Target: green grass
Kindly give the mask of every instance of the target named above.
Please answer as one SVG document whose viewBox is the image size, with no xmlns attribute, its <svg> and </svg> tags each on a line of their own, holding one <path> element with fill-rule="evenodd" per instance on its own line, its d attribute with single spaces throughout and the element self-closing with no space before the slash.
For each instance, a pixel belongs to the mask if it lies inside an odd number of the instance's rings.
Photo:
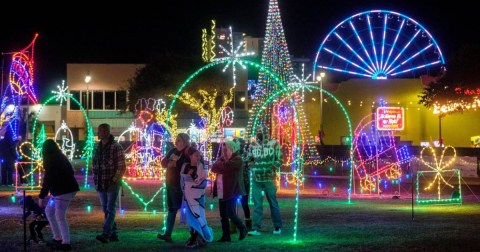
<svg viewBox="0 0 480 252">
<path fill-rule="evenodd" d="M 480 202 L 472 197 L 464 199 L 464 205 L 440 206 L 415 206 L 414 220 L 412 220 L 412 211 L 411 200 L 402 198 L 401 200 L 383 199 L 352 199 L 352 204 L 347 204 L 346 199 L 338 198 L 333 199 L 309 197 L 300 199 L 297 240 L 293 241 L 294 198 L 289 196 L 280 196 L 279 201 L 284 224 L 281 236 L 271 235 L 272 226 L 267 202 L 264 208 L 264 233 L 257 237 L 248 237 L 242 241 L 238 241 L 238 234 L 232 234 L 233 243 L 210 243 L 206 248 L 196 249 L 203 251 L 480 251 Z M 156 235 L 162 224 L 163 215 L 160 202 L 151 206 L 159 211 L 156 215 L 143 211 L 141 205 L 128 193 L 121 199 L 126 211 L 123 216 L 117 214 L 120 242 L 116 243 L 102 244 L 94 239 L 101 231 L 103 219 L 96 193 L 92 191 L 81 191 L 72 202 L 68 214 L 74 251 L 185 251 L 184 244 L 189 235 L 187 226 L 177 222 L 173 233 L 174 245 L 156 239 Z M 18 203 L 10 203 L 9 192 L 1 191 L 0 196 L 0 225 L 5 232 L 0 232 L 0 251 L 23 251 L 23 227 L 19 222 L 21 211 Z M 221 235 L 220 221 L 217 201 L 209 198 L 208 203 L 213 202 L 216 208 L 207 211 L 207 219 L 214 232 L 215 239 L 219 239 Z M 50 251 L 46 246 L 36 245 L 29 247 L 29 251 Z M 92 205 L 92 213 L 86 213 L 86 204 Z M 51 238 L 50 230 L 46 227 L 45 232 L 47 239 Z M 239 208 L 240 215 L 244 214 Z"/>
</svg>

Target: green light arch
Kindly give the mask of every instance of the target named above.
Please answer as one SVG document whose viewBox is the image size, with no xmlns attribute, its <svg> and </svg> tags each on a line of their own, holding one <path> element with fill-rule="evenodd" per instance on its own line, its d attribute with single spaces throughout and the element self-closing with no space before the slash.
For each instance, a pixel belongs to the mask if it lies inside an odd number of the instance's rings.
<svg viewBox="0 0 480 252">
<path fill-rule="evenodd" d="M 84 149 L 88 150 L 85 156 L 85 165 L 84 184 L 84 188 L 88 188 L 88 174 L 89 164 L 92 156 L 93 144 L 93 130 L 84 108 L 77 99 L 72 96 L 68 94 L 68 98 L 72 101 L 72 100 L 78 105 L 82 112 L 86 122 L 88 133 L 87 131 L 86 146 Z M 54 99 L 58 99 L 59 95 L 54 95 L 45 101 L 40 108 L 37 113 L 34 122 L 32 130 L 32 143 L 37 150 L 37 146 L 34 145 L 35 139 L 35 134 L 38 120 L 39 116 L 43 110 L 46 105 L 51 103 Z M 34 157 L 37 158 L 39 157 Z"/>
</svg>

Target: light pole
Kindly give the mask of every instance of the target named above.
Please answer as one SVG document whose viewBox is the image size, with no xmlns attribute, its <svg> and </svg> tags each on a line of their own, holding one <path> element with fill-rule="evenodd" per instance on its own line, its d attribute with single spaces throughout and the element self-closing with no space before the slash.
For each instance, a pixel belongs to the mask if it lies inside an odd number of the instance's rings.
<svg viewBox="0 0 480 252">
<path fill-rule="evenodd" d="M 84 80 L 86 84 L 87 89 L 86 98 L 86 111 L 87 119 L 88 121 L 89 113 L 89 81 L 90 83 L 92 76 L 91 78 L 90 72 L 87 72 L 87 73 Z"/>
<path fill-rule="evenodd" d="M 320 90 L 320 129 L 319 133 L 320 143 L 322 145 L 324 145 L 323 140 L 323 133 L 324 135 L 323 128 L 323 89 L 323 79 L 325 76 L 325 72 L 321 72 L 319 76 L 317 76 L 317 81 L 319 82 Z"/>
</svg>

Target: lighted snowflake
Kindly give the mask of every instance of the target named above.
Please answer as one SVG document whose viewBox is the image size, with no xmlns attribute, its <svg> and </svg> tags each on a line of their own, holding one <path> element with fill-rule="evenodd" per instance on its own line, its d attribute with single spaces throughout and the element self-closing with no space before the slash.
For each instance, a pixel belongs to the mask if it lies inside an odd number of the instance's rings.
<svg viewBox="0 0 480 252">
<path fill-rule="evenodd" d="M 240 58 L 253 55 L 255 54 L 253 52 L 241 53 L 237 53 L 242 49 L 243 41 L 239 43 L 239 45 L 234 50 L 234 45 L 232 27 L 229 27 L 230 33 L 230 52 L 221 45 L 218 46 L 228 55 L 226 57 L 222 57 L 213 59 L 213 61 L 221 61 L 227 59 L 228 59 L 227 63 L 221 72 L 225 72 L 227 68 L 232 64 L 233 85 L 236 86 L 236 68 L 235 64 L 239 64 L 243 69 L 246 69 L 246 66 L 238 59 Z"/>
<path fill-rule="evenodd" d="M 294 74 L 293 77 L 295 78 L 296 82 L 292 82 L 288 84 L 291 85 L 298 85 L 302 90 L 302 102 L 304 102 L 304 92 L 306 87 L 309 91 L 311 91 L 311 88 L 309 88 L 309 84 L 310 85 L 318 83 L 314 81 L 313 78 L 309 82 L 310 77 L 312 77 L 312 74 L 309 74 L 309 75 L 305 77 L 304 65 L 302 62 L 302 73 L 301 78 Z"/>
<path fill-rule="evenodd" d="M 65 86 L 65 81 L 63 80 L 61 86 L 57 85 L 58 91 L 52 91 L 53 94 L 55 94 L 55 100 L 60 102 L 60 106 L 62 106 L 64 100 L 66 102 L 67 99 L 72 96 L 72 95 L 67 92 L 68 88 L 68 86 Z"/>
</svg>

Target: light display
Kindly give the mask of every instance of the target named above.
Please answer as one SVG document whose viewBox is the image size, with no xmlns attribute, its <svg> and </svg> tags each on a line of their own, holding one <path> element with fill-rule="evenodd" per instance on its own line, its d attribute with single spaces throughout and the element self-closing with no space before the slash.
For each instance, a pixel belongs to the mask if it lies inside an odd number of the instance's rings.
<svg viewBox="0 0 480 252">
<path fill-rule="evenodd" d="M 431 169 L 430 171 L 417 171 L 416 190 L 417 191 L 416 200 L 417 204 L 461 204 L 462 200 L 461 193 L 461 177 L 459 169 L 446 169 L 452 166 L 456 159 L 456 151 L 454 147 L 450 146 L 446 146 L 442 151 L 440 158 L 438 159 L 435 149 L 431 147 L 426 147 L 421 150 L 420 155 L 422 164 Z M 432 190 L 436 185 L 436 198 L 432 199 L 426 199 L 421 196 L 421 190 L 426 191 Z M 457 186 L 455 186 L 450 183 L 450 179 L 444 179 L 448 174 L 451 178 L 456 175 L 458 182 Z M 432 162 L 428 162 L 423 152 L 428 150 L 433 160 Z M 450 198 L 445 198 L 444 193 L 442 199 L 442 189 L 444 192 L 446 187 L 450 188 L 449 194 Z M 420 188 L 420 183 L 428 183 L 424 188 Z M 433 180 L 429 175 L 433 175 Z M 423 181 L 419 181 L 421 177 Z"/>
<path fill-rule="evenodd" d="M 50 104 L 54 101 L 60 101 L 60 103 L 66 99 L 70 99 L 70 102 L 74 102 L 78 105 L 82 112 L 86 122 L 87 135 L 86 142 L 82 156 L 85 161 L 84 187 L 88 188 L 88 174 L 89 164 L 91 159 L 94 142 L 94 134 L 87 116 L 86 117 L 86 112 L 83 107 L 78 100 L 74 98 L 71 94 L 67 92 L 68 87 L 65 87 L 63 83 L 62 86 L 57 86 L 59 90 L 57 91 L 52 91 L 53 95 L 45 101 L 39 109 L 34 120 L 32 130 L 32 138 L 35 143 L 34 149 L 36 150 L 35 153 L 34 158 L 38 163 L 42 158 L 40 154 L 43 143 L 46 139 L 46 134 L 42 123 L 40 133 L 36 137 L 37 131 L 38 121 L 39 117 L 46 105 Z M 73 146 L 75 145 L 73 141 L 73 136 L 70 131 L 69 133 L 71 137 L 67 140 L 62 139 L 62 143 L 66 143 L 65 147 L 66 146 L 70 146 L 71 151 L 71 155 L 73 155 Z M 59 136 L 58 135 L 58 130 L 55 137 Z M 60 130 L 64 130 L 61 127 Z M 30 177 L 33 179 L 33 176 Z"/>
<path fill-rule="evenodd" d="M 375 79 L 385 79 L 389 77 L 410 75 L 415 77 L 427 72 L 431 74 L 435 70 L 442 71 L 445 63 L 441 50 L 433 37 L 421 24 L 407 16 L 396 12 L 384 10 L 373 10 L 355 14 L 341 22 L 332 29 L 322 42 L 316 56 L 314 66 L 314 72 L 319 68 L 335 71 L 347 74 Z"/>
<path fill-rule="evenodd" d="M 76 147 L 73 137 L 73 135 L 70 129 L 65 122 L 65 121 L 62 120 L 61 126 L 56 132 L 55 136 L 55 140 L 57 143 L 59 139 L 62 143 L 60 147 L 60 148 L 63 154 L 65 154 L 69 160 L 72 160 L 74 155 L 75 149 L 75 145 Z"/>
<path fill-rule="evenodd" d="M 250 56 L 255 54 L 251 52 L 241 53 L 239 53 L 240 50 L 244 50 L 242 46 L 244 42 L 242 40 L 235 49 L 234 44 L 232 28 L 232 27 L 229 27 L 230 37 L 229 43 L 230 45 L 230 50 L 228 50 L 221 45 L 219 45 L 220 47 L 227 55 L 226 57 L 216 58 L 212 60 L 215 61 L 220 61 L 226 58 L 230 58 L 230 59 L 226 64 L 221 72 L 225 72 L 227 68 L 231 65 L 232 69 L 233 86 L 236 86 L 236 66 L 234 65 L 238 64 L 244 69 L 246 69 L 246 67 L 242 62 L 242 61 L 237 60 L 240 58 Z"/>
<path fill-rule="evenodd" d="M 211 32 L 210 37 L 208 37 L 208 33 L 206 28 L 202 28 L 202 59 L 203 61 L 208 63 L 214 61 L 212 60 L 216 57 L 215 50 L 215 39 L 216 35 L 215 31 L 216 27 L 216 23 L 215 20 L 211 20 Z"/>
<path fill-rule="evenodd" d="M 31 43 L 20 51 L 12 53 L 9 75 L 9 86 L 4 91 L 0 108 L 0 128 L 6 127 L 8 126 L 13 134 L 13 138 L 14 140 L 18 138 L 20 109 L 23 98 L 27 98 L 27 101 L 32 105 L 36 104 L 37 100 L 34 89 L 34 45 L 38 35 L 36 33 Z"/>
<path fill-rule="evenodd" d="M 153 193 L 149 200 L 145 199 L 147 197 L 136 192 L 132 183 L 138 180 L 159 180 L 164 178 L 164 171 L 161 166 L 161 160 L 163 156 L 162 147 L 173 134 L 165 129 L 167 128 L 165 121 L 157 121 L 164 120 L 166 104 L 162 99 L 156 99 L 150 98 L 146 99 L 142 98 L 137 101 L 135 108 L 137 117 L 130 127 L 119 135 L 119 142 L 128 141 L 132 143 L 125 150 L 127 165 L 127 170 L 124 177 L 123 183 L 133 196 L 134 195 L 143 206 L 145 211 L 148 207 L 165 187 L 161 186 Z M 171 124 L 176 128 L 176 124 L 175 120 L 171 120 Z"/>
<path fill-rule="evenodd" d="M 370 115 L 365 116 L 358 124 L 354 132 L 355 137 L 352 143 L 354 147 L 354 159 L 355 175 L 359 180 L 360 192 L 372 192 L 381 193 L 380 185 L 381 181 L 400 180 L 403 173 L 401 165 L 409 161 L 411 157 L 406 146 L 401 147 L 397 147 L 394 138 L 394 131 L 379 130 L 376 126 L 377 116 L 376 112 L 372 121 Z M 355 188 L 353 193 L 356 193 Z"/>
<path fill-rule="evenodd" d="M 206 141 L 207 144 L 206 149 L 207 151 L 205 155 L 207 156 L 208 160 L 212 160 L 212 149 L 210 140 L 213 135 L 219 131 L 221 131 L 223 126 L 222 121 L 228 121 L 233 120 L 233 116 L 229 117 L 230 113 L 225 109 L 229 103 L 233 100 L 233 86 L 229 91 L 229 95 L 223 95 L 222 103 L 219 108 L 216 105 L 216 100 L 218 93 L 216 89 L 210 92 L 200 89 L 198 93 L 200 97 L 193 96 L 186 92 L 182 93 L 178 98 L 182 103 L 189 105 L 192 109 L 196 111 L 202 120 L 205 130 L 207 140 Z M 174 97 L 173 95 L 170 97 Z"/>
<path fill-rule="evenodd" d="M 9 81 L 12 92 L 15 96 L 27 96 L 30 101 L 36 105 L 37 101 L 36 95 L 34 89 L 34 45 L 37 38 L 39 34 L 35 34 L 34 38 L 30 44 L 26 47 L 18 52 L 12 53 L 12 61 L 9 74 Z"/>
</svg>

